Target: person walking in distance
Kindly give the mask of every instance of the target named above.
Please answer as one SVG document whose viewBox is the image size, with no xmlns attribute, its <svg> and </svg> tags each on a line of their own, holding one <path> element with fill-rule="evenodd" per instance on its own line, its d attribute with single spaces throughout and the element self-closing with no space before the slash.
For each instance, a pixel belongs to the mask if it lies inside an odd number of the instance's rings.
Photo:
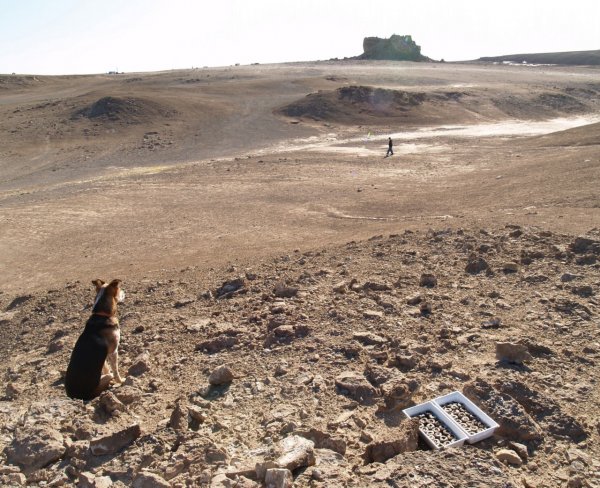
<svg viewBox="0 0 600 488">
<path fill-rule="evenodd" d="M 393 142 L 390 136 L 388 139 L 388 149 L 386 154 L 386 158 L 387 157 L 394 154 L 393 151 Z"/>
</svg>

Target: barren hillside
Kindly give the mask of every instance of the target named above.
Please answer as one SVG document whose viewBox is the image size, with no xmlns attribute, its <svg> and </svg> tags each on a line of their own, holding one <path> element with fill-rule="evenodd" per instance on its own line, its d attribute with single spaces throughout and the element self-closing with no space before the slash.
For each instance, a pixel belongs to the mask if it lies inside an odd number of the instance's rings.
<svg viewBox="0 0 600 488">
<path fill-rule="evenodd" d="M 598 69 L 352 61 L 239 67 L 137 74 L 58 77 L 0 76 L 0 265 L 0 327 L 7 356 L 0 366 L 0 483 L 8 486 L 315 487 L 600 487 L 598 289 L 600 285 L 600 133 Z M 64 376 L 71 351 L 92 309 L 94 279 L 122 279 L 127 299 L 118 308 L 121 326 L 120 368 L 127 380 L 91 402 L 72 401 L 64 393 Z M 493 437 L 476 444 L 433 451 L 417 438 L 416 424 L 403 418 L 402 409 L 456 390 L 463 392 L 501 425 Z M 385 157 L 388 136 L 394 138 L 394 156 Z"/>
</svg>

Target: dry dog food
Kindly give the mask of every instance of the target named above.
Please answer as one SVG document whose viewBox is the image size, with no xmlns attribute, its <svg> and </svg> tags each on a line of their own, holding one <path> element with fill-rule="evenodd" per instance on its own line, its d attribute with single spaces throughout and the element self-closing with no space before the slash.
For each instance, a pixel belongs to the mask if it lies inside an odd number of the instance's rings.
<svg viewBox="0 0 600 488">
<path fill-rule="evenodd" d="M 473 435 L 483 430 L 488 429 L 488 426 L 480 420 L 468 410 L 465 407 L 462 403 L 454 401 L 456 402 L 451 402 L 441 405 L 444 411 L 469 435 Z"/>
<path fill-rule="evenodd" d="M 446 426 L 432 411 L 426 411 L 413 416 L 419 420 L 419 428 L 429 439 L 435 443 L 438 448 L 440 448 L 457 440 L 458 439 L 454 433 L 449 429 Z"/>
</svg>

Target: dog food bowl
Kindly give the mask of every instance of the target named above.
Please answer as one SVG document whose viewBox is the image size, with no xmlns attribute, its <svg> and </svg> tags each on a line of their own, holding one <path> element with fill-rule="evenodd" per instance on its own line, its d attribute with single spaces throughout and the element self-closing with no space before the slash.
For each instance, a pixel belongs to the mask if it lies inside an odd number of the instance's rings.
<svg viewBox="0 0 600 488">
<path fill-rule="evenodd" d="M 466 441 L 471 444 L 492 436 L 499 425 L 479 408 L 461 392 L 456 391 L 437 398 L 431 401 L 442 410 L 460 429 L 467 436 Z"/>
<path fill-rule="evenodd" d="M 467 438 L 466 433 L 462 431 L 450 417 L 446 415 L 438 405 L 431 401 L 402 410 L 403 414 L 409 418 L 415 418 L 419 419 L 419 433 L 424 440 L 432 449 L 437 450 L 444 448 L 454 447 L 462 445 Z"/>
</svg>

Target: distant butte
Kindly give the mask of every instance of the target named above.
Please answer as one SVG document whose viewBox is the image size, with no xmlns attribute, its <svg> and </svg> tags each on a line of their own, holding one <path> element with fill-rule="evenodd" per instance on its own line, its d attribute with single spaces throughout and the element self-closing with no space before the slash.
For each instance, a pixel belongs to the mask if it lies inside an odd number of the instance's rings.
<svg viewBox="0 0 600 488">
<path fill-rule="evenodd" d="M 393 34 L 389 39 L 376 37 L 365 37 L 363 43 L 363 54 L 353 59 L 372 60 L 386 60 L 409 61 L 431 61 L 431 59 L 421 54 L 421 47 L 417 45 L 410 35 L 397 35 Z"/>
</svg>

